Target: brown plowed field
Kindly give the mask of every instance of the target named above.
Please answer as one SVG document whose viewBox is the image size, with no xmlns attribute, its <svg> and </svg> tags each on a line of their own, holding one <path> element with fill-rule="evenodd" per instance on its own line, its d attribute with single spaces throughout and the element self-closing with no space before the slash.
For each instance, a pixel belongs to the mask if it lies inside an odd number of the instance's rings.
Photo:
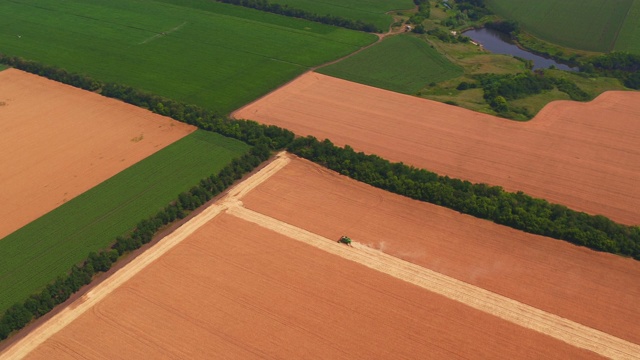
<svg viewBox="0 0 640 360">
<path fill-rule="evenodd" d="M 519 123 L 420 98 L 396 93 L 310 72 L 278 90 L 234 113 L 234 117 L 250 119 L 287 128 L 299 135 L 312 135 L 321 139 L 327 138 L 339 145 L 349 144 L 356 150 L 376 154 L 393 161 L 402 161 L 443 175 L 501 186 L 510 191 L 521 190 L 528 194 L 593 214 L 602 214 L 622 223 L 640 224 L 640 146 L 640 92 L 606 92 L 590 103 L 560 101 L 549 104 L 531 122 Z"/>
<path fill-rule="evenodd" d="M 486 358 L 545 358 L 598 358 L 595 354 L 569 346 L 565 343 L 520 327 L 362 266 L 231 216 L 219 215 L 112 293 L 105 299 L 30 354 L 30 359 L 83 358 L 154 358 L 297 359 L 309 358 L 344 359 Z"/>
<path fill-rule="evenodd" d="M 245 207 L 330 239 L 337 239 L 345 233 L 356 241 L 432 270 L 629 341 L 640 344 L 640 313 L 637 302 L 640 297 L 640 262 L 608 254 L 596 252 L 560 241 L 524 233 L 483 220 L 460 214 L 444 208 L 398 196 L 349 179 L 304 160 L 296 159 L 241 200 Z"/>
<path fill-rule="evenodd" d="M 0 185 L 0 239 L 133 164 L 194 131 L 193 127 L 124 103 L 14 69 L 8 69 L 0 72 Z"/>
</svg>

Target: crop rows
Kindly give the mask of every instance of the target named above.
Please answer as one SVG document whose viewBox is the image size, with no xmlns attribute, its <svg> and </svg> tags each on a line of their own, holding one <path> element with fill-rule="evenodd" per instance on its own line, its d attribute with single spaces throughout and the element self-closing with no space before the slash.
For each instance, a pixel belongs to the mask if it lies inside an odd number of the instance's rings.
<svg viewBox="0 0 640 360">
<path fill-rule="evenodd" d="M 600 0 L 566 0 L 562 1 L 546 0 L 533 1 L 521 0 L 487 0 L 489 7 L 495 12 L 506 19 L 518 21 L 525 30 L 542 39 L 570 48 L 594 51 L 605 52 L 613 50 L 617 35 L 634 0 L 620 0 L 616 1 Z"/>
<path fill-rule="evenodd" d="M 640 0 L 634 0 L 627 14 L 623 24 L 617 37 L 614 50 L 619 51 L 625 51 L 637 54 L 640 54 Z"/>
<path fill-rule="evenodd" d="M 462 74 L 462 69 L 449 61 L 424 41 L 416 37 L 399 35 L 388 38 L 376 45 L 337 63 L 318 70 L 320 73 L 356 82 L 402 93 L 414 94 L 428 84 L 434 82 L 438 82 L 454 78 Z"/>
<path fill-rule="evenodd" d="M 194 104 L 221 112 L 228 112 L 260 96 L 311 67 L 350 53 L 375 40 L 373 35 L 361 33 L 214 2 L 194 1 L 83 1 L 75 0 L 52 4 L 48 1 L 38 0 L 29 2 L 0 2 L 0 23 L 6 24 L 0 31 L 3 53 L 58 66 L 74 72 L 87 74 L 99 80 L 124 84 L 170 98 Z"/>
</svg>

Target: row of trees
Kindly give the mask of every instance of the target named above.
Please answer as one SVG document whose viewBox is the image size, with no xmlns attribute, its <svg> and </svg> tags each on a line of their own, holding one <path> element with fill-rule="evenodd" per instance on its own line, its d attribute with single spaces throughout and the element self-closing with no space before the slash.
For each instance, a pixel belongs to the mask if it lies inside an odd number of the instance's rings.
<svg viewBox="0 0 640 360">
<path fill-rule="evenodd" d="M 621 80 L 625 86 L 634 89 L 640 89 L 640 55 L 637 55 L 624 52 L 613 52 L 595 57 L 585 61 L 580 64 L 580 70 L 586 73 L 615 77 Z"/>
<path fill-rule="evenodd" d="M 0 62 L 10 66 L 60 82 L 87 90 L 97 92 L 105 96 L 121 100 L 130 104 L 150 110 L 158 114 L 171 117 L 176 120 L 197 126 L 202 129 L 219 133 L 225 136 L 237 139 L 252 145 L 265 144 L 272 149 L 281 149 L 293 140 L 294 136 L 293 132 L 279 127 L 263 125 L 253 121 L 239 120 L 234 120 L 213 111 L 204 109 L 194 105 L 190 105 L 138 90 L 129 86 L 113 83 L 104 83 L 83 75 L 74 74 L 62 69 L 23 59 L 19 57 L 13 57 L 0 54 Z"/>
<path fill-rule="evenodd" d="M 259 144 L 251 149 L 249 153 L 234 160 L 217 174 L 201 180 L 199 184 L 188 191 L 179 195 L 177 199 L 168 205 L 151 218 L 140 221 L 130 233 L 116 238 L 111 248 L 97 253 L 91 252 L 85 261 L 78 265 L 74 265 L 67 275 L 59 277 L 52 283 L 46 286 L 40 293 L 32 295 L 22 303 L 15 304 L 6 311 L 0 319 L 0 340 L 7 338 L 13 331 L 21 329 L 33 320 L 38 318 L 49 312 L 57 305 L 65 301 L 83 286 L 89 284 L 96 274 L 108 271 L 120 256 L 137 249 L 151 241 L 154 235 L 165 226 L 176 220 L 184 218 L 191 211 L 197 208 L 222 192 L 234 182 L 266 160 L 270 155 L 270 151 L 266 144 Z"/>
<path fill-rule="evenodd" d="M 455 0 L 456 8 L 460 11 L 466 14 L 469 19 L 473 21 L 476 21 L 487 15 L 491 15 L 491 11 L 486 7 L 484 0 Z"/>
<path fill-rule="evenodd" d="M 511 21 L 498 21 L 488 22 L 484 24 L 485 27 L 491 29 L 510 35 L 513 39 L 520 31 L 520 27 L 518 22 L 510 20 Z"/>
<path fill-rule="evenodd" d="M 287 5 L 283 5 L 276 3 L 271 3 L 266 0 L 216 0 L 219 2 L 247 7 L 259 10 L 286 16 L 299 18 L 321 23 L 366 32 L 382 32 L 383 30 L 379 29 L 373 24 L 364 22 L 360 20 L 354 20 L 329 14 L 325 15 L 321 15 L 308 11 L 291 7 Z"/>
<path fill-rule="evenodd" d="M 591 99 L 590 95 L 581 89 L 572 81 L 567 79 L 545 76 L 544 71 L 535 71 L 516 74 L 480 74 L 475 77 L 483 91 L 485 99 L 495 111 L 503 116 L 511 117 L 514 114 L 521 114 L 528 118 L 533 116 L 526 108 L 518 108 L 509 106 L 508 101 L 522 98 L 555 88 L 569 95 L 572 100 L 581 101 L 586 101 Z M 457 87 L 461 89 L 469 88 L 477 86 L 466 83 L 461 84 Z"/>
<path fill-rule="evenodd" d="M 473 184 L 469 182 L 438 175 L 423 169 L 419 169 L 400 163 L 392 163 L 377 156 L 356 152 L 348 146 L 342 148 L 334 146 L 329 140 L 319 141 L 312 137 L 296 138 L 288 148 L 290 152 L 350 177 L 379 188 L 415 199 L 428 202 L 524 231 L 567 241 L 596 250 L 633 257 L 640 261 L 640 228 L 618 224 L 603 216 L 595 216 L 572 210 L 564 206 L 550 203 L 545 200 L 533 198 L 521 192 L 514 193 L 506 192 L 500 187 L 483 184 Z"/>
</svg>

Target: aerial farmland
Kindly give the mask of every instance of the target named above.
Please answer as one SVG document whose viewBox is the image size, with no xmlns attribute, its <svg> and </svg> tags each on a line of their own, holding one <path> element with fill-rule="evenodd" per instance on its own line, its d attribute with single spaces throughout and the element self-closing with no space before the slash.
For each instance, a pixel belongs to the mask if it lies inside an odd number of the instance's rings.
<svg viewBox="0 0 640 360">
<path fill-rule="evenodd" d="M 150 112 L 14 69 L 0 72 L 0 93 L 3 121 L 1 161 L 6 172 L 0 183 L 0 196 L 5 206 L 0 214 L 5 221 L 0 226 L 0 238 L 7 235 L 137 162 L 196 130 L 196 128 Z M 25 204 L 24 197 L 34 200 Z"/>
<path fill-rule="evenodd" d="M 635 92 L 609 92 L 590 103 L 558 102 L 550 104 L 531 121 L 523 124 L 424 99 L 391 92 L 311 72 L 234 113 L 236 118 L 249 118 L 268 124 L 288 128 L 302 136 L 312 135 L 320 139 L 329 139 L 339 145 L 350 145 L 356 150 L 380 155 L 394 161 L 400 161 L 438 173 L 475 182 L 502 186 L 511 191 L 521 191 L 586 212 L 604 215 L 627 224 L 640 224 L 640 215 L 636 206 L 640 201 L 640 190 L 636 185 L 640 180 L 640 150 L 636 145 L 640 135 L 640 94 Z"/>
<path fill-rule="evenodd" d="M 326 0 L 215 0 L 65 1 L 35 0 L 0 3 L 0 199 L 5 204 L 0 232 L 0 359 L 209 358 L 250 359 L 469 359 L 640 359 L 640 321 L 640 191 L 640 56 L 636 45 L 639 1 L 536 2 L 489 0 Z M 488 31 L 505 50 L 487 50 L 475 33 Z M 553 65 L 539 67 L 540 56 Z"/>
<path fill-rule="evenodd" d="M 398 200 L 371 187 L 365 188 L 308 164 L 281 154 L 277 160 L 230 191 L 228 195 L 170 236 L 164 244 L 137 259 L 24 340 L 9 356 L 29 354 L 28 358 L 63 358 L 76 352 L 85 356 L 142 357 L 146 354 L 207 357 L 222 352 L 231 358 L 306 357 L 312 354 L 343 358 L 376 356 L 383 358 L 411 358 L 414 351 L 441 357 L 470 355 L 519 357 L 588 357 L 593 355 L 546 336 L 516 328 L 509 322 L 468 307 L 459 308 L 462 297 L 456 303 L 437 294 L 441 291 L 430 281 L 421 287 L 410 284 L 420 278 L 429 279 L 430 273 L 418 270 L 402 272 L 408 264 L 366 246 L 350 248 L 277 219 L 260 212 L 256 213 L 241 204 L 265 185 L 284 186 L 282 181 L 311 166 L 311 183 L 325 177 L 336 194 L 343 194 L 336 186 L 361 187 L 361 195 L 383 202 Z M 604 335 L 601 340 L 612 354 L 636 351 L 638 347 L 626 341 Z M 98 347 L 81 345 L 98 334 L 106 340 Z M 554 334 L 554 322 L 547 319 L 542 334 Z M 536 328 L 536 316 L 522 314 L 529 326 Z M 275 200 L 260 197 L 252 202 L 258 207 Z M 460 316 L 460 321 L 448 321 L 447 312 Z M 436 309 L 445 317 L 433 317 L 427 309 Z M 443 343 L 465 344 L 455 348 L 441 347 Z M 339 333 L 349 333 L 352 337 L 335 339 Z M 565 328 L 558 331 L 571 337 L 572 331 Z M 280 199 L 280 203 L 295 207 L 293 202 Z M 379 266 L 379 273 L 366 268 L 372 265 Z M 455 288 L 457 283 L 449 279 L 446 286 Z M 595 331 L 577 327 L 576 333 Z M 488 344 L 485 336 L 489 332 L 494 340 Z M 327 208 L 342 205 L 328 201 Z M 198 341 L 201 336 L 215 341 Z M 380 241 L 380 237 L 368 236 L 373 241 Z M 320 217 L 307 212 L 309 219 Z M 422 289 L 432 287 L 436 294 Z M 279 176 L 291 168 L 292 173 Z M 504 309 L 510 301 L 497 307 Z M 361 340 L 352 345 L 353 337 Z"/>
</svg>

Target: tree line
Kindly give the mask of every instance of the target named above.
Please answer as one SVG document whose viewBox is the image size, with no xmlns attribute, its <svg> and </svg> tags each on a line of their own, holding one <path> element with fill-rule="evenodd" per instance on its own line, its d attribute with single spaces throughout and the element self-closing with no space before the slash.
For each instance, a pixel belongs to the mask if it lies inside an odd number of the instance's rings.
<svg viewBox="0 0 640 360">
<path fill-rule="evenodd" d="M 240 178 L 268 159 L 271 153 L 267 145 L 263 143 L 255 146 L 247 154 L 235 159 L 218 173 L 202 180 L 188 191 L 180 194 L 177 198 L 151 218 L 140 221 L 130 233 L 116 238 L 111 248 L 97 252 L 91 252 L 81 264 L 74 265 L 66 275 L 59 277 L 38 293 L 30 296 L 22 303 L 17 303 L 7 309 L 0 319 L 0 340 L 4 340 L 14 331 L 21 329 L 33 320 L 38 318 L 49 312 L 57 305 L 68 299 L 83 286 L 89 284 L 96 274 L 108 271 L 117 260 L 124 255 L 150 242 L 156 233 L 167 225 L 184 217 L 223 191 Z"/>
<path fill-rule="evenodd" d="M 295 138 L 293 132 L 276 126 L 269 126 L 260 124 L 254 121 L 240 120 L 234 120 L 215 111 L 207 110 L 195 105 L 189 105 L 184 103 L 141 91 L 129 86 L 115 83 L 104 83 L 85 75 L 74 74 L 62 69 L 17 57 L 7 56 L 0 53 L 0 63 L 79 88 L 99 93 L 104 96 L 114 98 L 125 102 L 200 128 L 206 130 L 216 132 L 225 136 L 240 140 L 250 145 L 265 143 L 271 149 L 282 149 Z"/>
<path fill-rule="evenodd" d="M 370 32 L 370 33 L 377 32 L 379 33 L 383 31 L 373 24 L 364 22 L 360 20 L 354 20 L 329 14 L 325 15 L 321 15 L 305 10 L 294 8 L 287 5 L 283 5 L 276 3 L 271 3 L 266 0 L 215 0 L 219 2 L 241 6 L 281 15 L 298 18 L 321 23 L 359 31 Z"/>
<path fill-rule="evenodd" d="M 620 79 L 626 87 L 637 90 L 640 89 L 640 55 L 631 54 L 626 52 L 614 52 L 606 54 L 600 55 L 582 62 L 580 65 L 580 71 L 591 74 L 614 77 Z"/>
<path fill-rule="evenodd" d="M 473 21 L 476 21 L 487 15 L 491 15 L 492 13 L 486 6 L 484 0 L 455 0 L 455 4 L 457 9 L 462 12 L 465 13 L 468 18 Z"/>
<path fill-rule="evenodd" d="M 361 152 L 356 152 L 349 146 L 337 147 L 328 140 L 320 141 L 313 137 L 296 138 L 288 147 L 288 151 L 354 179 L 391 192 L 451 209 L 530 233 L 567 241 L 577 245 L 593 249 L 631 257 L 640 260 L 640 227 L 621 225 L 601 215 L 592 215 L 572 210 L 562 205 L 550 203 L 542 199 L 537 199 L 520 192 L 513 193 L 505 191 L 500 186 L 489 186 L 447 177 L 400 163 L 392 163 L 375 155 L 367 155 Z"/>
<path fill-rule="evenodd" d="M 456 89 L 461 90 L 479 87 L 483 88 L 483 96 L 486 102 L 500 115 L 506 117 L 514 117 L 518 114 L 523 115 L 530 120 L 534 115 L 528 109 L 511 106 L 508 101 L 514 100 L 541 93 L 555 88 L 569 95 L 572 100 L 581 101 L 586 101 L 591 100 L 591 96 L 580 88 L 571 80 L 546 76 L 544 71 L 536 71 L 514 74 L 479 74 L 475 76 L 479 83 L 473 83 L 461 82 Z"/>
<path fill-rule="evenodd" d="M 430 17 L 430 12 L 431 6 L 429 0 L 415 0 L 413 1 L 417 8 L 417 12 L 411 15 L 409 19 L 408 18 L 408 23 L 414 25 L 411 31 L 415 33 L 421 34 L 425 33 L 426 30 L 423 24 L 424 21 Z"/>
</svg>

